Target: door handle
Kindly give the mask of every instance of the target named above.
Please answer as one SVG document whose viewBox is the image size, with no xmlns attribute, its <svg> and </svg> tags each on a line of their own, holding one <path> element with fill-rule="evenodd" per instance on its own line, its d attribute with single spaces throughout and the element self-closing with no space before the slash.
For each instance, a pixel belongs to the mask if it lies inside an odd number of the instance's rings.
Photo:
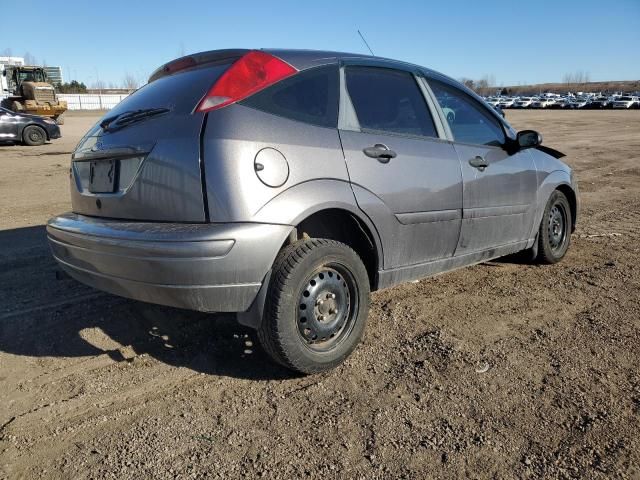
<svg viewBox="0 0 640 480">
<path fill-rule="evenodd" d="M 485 168 L 489 166 L 489 164 L 487 160 L 483 157 L 478 155 L 473 158 L 469 160 L 469 164 L 473 167 L 478 169 L 483 172 Z"/>
<path fill-rule="evenodd" d="M 369 157 L 378 159 L 382 163 L 388 163 L 391 158 L 395 158 L 397 155 L 395 151 L 389 149 L 386 145 L 382 144 L 376 144 L 372 147 L 368 147 L 363 149 L 364 154 Z"/>
</svg>

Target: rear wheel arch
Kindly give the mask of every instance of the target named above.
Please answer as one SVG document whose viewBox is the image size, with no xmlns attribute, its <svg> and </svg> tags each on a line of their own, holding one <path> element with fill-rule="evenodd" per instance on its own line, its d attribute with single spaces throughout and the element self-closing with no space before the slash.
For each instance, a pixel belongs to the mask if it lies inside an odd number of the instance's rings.
<svg viewBox="0 0 640 480">
<path fill-rule="evenodd" d="M 366 268 L 369 277 L 371 290 L 377 289 L 378 280 L 377 275 L 382 257 L 379 243 L 374 232 L 367 222 L 352 212 L 344 209 L 336 208 L 327 208 L 310 214 L 297 224 L 292 236 L 287 243 L 305 238 L 322 238 L 334 240 L 346 244 L 359 255 Z"/>
</svg>

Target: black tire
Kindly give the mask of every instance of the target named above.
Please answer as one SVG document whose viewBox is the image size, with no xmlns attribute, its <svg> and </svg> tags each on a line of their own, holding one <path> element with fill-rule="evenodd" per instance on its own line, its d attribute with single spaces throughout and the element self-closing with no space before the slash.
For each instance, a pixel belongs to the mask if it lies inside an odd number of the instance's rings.
<svg viewBox="0 0 640 480">
<path fill-rule="evenodd" d="M 565 255 L 569 247 L 570 243 L 572 224 L 572 215 L 569 202 L 564 194 L 557 189 L 551 195 L 546 205 L 538 233 L 536 262 L 546 264 L 553 264 L 559 262 Z"/>
<path fill-rule="evenodd" d="M 264 349 L 273 360 L 290 369 L 307 374 L 317 373 L 331 369 L 343 362 L 353 351 L 361 340 L 366 324 L 369 307 L 369 278 L 362 260 L 350 247 L 337 241 L 325 239 L 306 239 L 284 247 L 275 260 L 262 321 L 258 329 L 258 337 Z"/>
<path fill-rule="evenodd" d="M 38 126 L 32 125 L 26 127 L 23 131 L 23 139 L 24 143 L 30 146 L 36 146 L 43 145 L 45 142 L 47 137 L 46 133 L 44 129 Z"/>
</svg>

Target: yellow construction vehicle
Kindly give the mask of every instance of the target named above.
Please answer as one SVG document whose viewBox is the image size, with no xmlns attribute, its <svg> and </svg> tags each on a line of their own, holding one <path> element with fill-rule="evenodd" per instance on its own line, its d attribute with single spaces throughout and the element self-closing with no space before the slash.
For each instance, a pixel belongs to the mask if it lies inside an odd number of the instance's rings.
<svg viewBox="0 0 640 480">
<path fill-rule="evenodd" d="M 59 125 L 64 123 L 63 113 L 67 110 L 67 102 L 58 100 L 54 87 L 48 80 L 46 73 L 42 67 L 36 66 L 6 65 L 0 65 L 1 70 L 0 83 L 2 87 L 2 93 L 9 95 L 2 100 L 2 106 L 15 112 L 32 114 L 54 118 Z"/>
</svg>

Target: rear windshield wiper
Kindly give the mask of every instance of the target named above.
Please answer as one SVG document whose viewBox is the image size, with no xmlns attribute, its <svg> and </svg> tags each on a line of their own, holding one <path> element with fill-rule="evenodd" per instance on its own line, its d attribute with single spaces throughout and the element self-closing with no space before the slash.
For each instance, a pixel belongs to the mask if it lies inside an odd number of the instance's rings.
<svg viewBox="0 0 640 480">
<path fill-rule="evenodd" d="M 119 129 L 147 118 L 153 117 L 164 114 L 170 111 L 168 108 L 152 108 L 148 109 L 143 109 L 125 112 L 117 115 L 106 118 L 99 124 L 105 132 L 118 130 Z"/>
</svg>

